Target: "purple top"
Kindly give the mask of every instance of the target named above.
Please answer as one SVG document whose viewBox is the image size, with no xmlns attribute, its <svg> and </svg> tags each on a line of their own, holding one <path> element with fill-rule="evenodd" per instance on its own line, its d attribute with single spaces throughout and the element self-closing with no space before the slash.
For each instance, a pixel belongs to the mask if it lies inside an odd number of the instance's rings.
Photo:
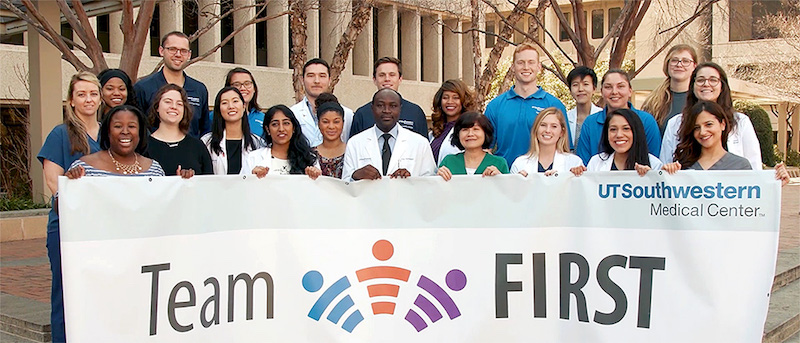
<svg viewBox="0 0 800 343">
<path fill-rule="evenodd" d="M 438 161 L 440 149 L 444 142 L 444 140 L 448 135 L 448 134 L 453 128 L 455 124 L 455 120 L 450 122 L 445 123 L 443 131 L 439 136 L 434 138 L 431 142 L 431 148 L 433 152 L 435 161 Z"/>
</svg>

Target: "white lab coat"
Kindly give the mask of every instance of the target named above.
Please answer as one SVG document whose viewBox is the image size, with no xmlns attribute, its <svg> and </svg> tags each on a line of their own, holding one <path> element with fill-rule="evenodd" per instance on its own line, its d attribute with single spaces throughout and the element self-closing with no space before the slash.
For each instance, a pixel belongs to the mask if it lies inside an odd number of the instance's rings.
<svg viewBox="0 0 800 343">
<path fill-rule="evenodd" d="M 438 156 L 437 165 L 441 165 L 442 160 L 448 155 L 453 155 L 464 151 L 453 145 L 451 141 L 453 135 L 454 129 L 451 129 L 448 133 L 441 145 Z"/>
<path fill-rule="evenodd" d="M 269 175 L 279 174 L 273 167 L 272 162 L 273 160 L 270 147 L 263 147 L 249 153 L 246 159 L 243 159 L 240 175 L 250 175 L 255 167 L 259 166 L 269 168 L 268 176 Z M 314 162 L 314 167 L 320 168 L 318 159 Z"/>
<path fill-rule="evenodd" d="M 205 144 L 211 158 L 213 170 L 215 175 L 227 175 L 228 163 L 226 152 L 226 132 L 223 130 L 223 136 L 220 143 L 221 153 L 217 154 L 210 148 L 211 136 L 211 132 L 207 133 L 201 137 L 201 141 Z M 242 169 L 244 169 L 244 164 L 252 150 L 247 150 L 244 145 L 244 139 L 242 139 Z M 260 137 L 251 134 L 257 148 L 263 147 L 265 145 L 264 141 Z"/>
<path fill-rule="evenodd" d="M 401 168 L 407 169 L 413 177 L 435 175 L 437 169 L 429 143 L 424 137 L 414 132 L 398 126 L 398 134 L 392 153 L 387 174 L 391 174 Z M 382 161 L 381 150 L 378 145 L 378 136 L 374 125 L 351 138 L 347 144 L 344 158 L 342 179 L 346 181 L 353 181 L 352 174 L 357 170 L 367 165 L 371 165 L 382 172 Z"/>
<path fill-rule="evenodd" d="M 735 131 L 729 133 L 727 144 L 728 152 L 747 159 L 754 170 L 762 170 L 761 148 L 752 123 L 748 116 L 739 112 L 735 112 L 734 116 L 737 121 L 737 126 Z M 660 155 L 661 159 L 665 164 L 673 162 L 674 156 L 679 140 L 678 135 L 682 121 L 682 114 L 678 114 L 668 121 L 662 140 Z"/>
<path fill-rule="evenodd" d="M 304 97 L 301 101 L 290 107 L 290 109 L 297 118 L 300 123 L 302 132 L 308 141 L 310 146 L 313 147 L 320 145 L 324 141 L 318 125 L 314 119 L 315 115 L 312 115 L 309 110 L 307 97 Z M 342 105 L 344 112 L 344 124 L 341 137 L 342 141 L 346 143 L 349 138 L 349 133 L 354 114 L 352 110 Z"/>
<path fill-rule="evenodd" d="M 590 160 L 587 166 L 587 171 L 610 171 L 614 160 L 615 153 L 608 155 L 602 152 L 601 153 L 594 155 Z M 648 154 L 651 170 L 659 170 L 664 165 L 658 158 L 651 154 Z"/>
<path fill-rule="evenodd" d="M 566 153 L 556 152 L 553 159 L 553 167 L 550 169 L 557 172 L 568 172 L 571 168 L 584 165 L 581 158 L 571 153 Z M 534 156 L 532 157 L 526 154 L 517 158 L 512 164 L 510 171 L 511 174 L 516 174 L 523 170 L 530 175 L 538 172 L 538 156 Z"/>
<path fill-rule="evenodd" d="M 572 136 L 573 146 L 577 147 L 578 138 L 579 134 L 577 132 L 577 107 L 567 111 L 568 124 L 570 132 Z M 603 108 L 599 107 L 592 103 L 590 113 L 590 115 L 599 112 L 603 110 Z"/>
</svg>

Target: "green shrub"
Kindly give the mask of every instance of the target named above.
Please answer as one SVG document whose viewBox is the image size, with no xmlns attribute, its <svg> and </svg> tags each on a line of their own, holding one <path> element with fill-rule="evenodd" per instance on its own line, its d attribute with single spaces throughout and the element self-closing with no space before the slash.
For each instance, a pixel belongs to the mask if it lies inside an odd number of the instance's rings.
<svg viewBox="0 0 800 343">
<path fill-rule="evenodd" d="M 797 151 L 789 150 L 787 154 L 786 163 L 787 166 L 800 166 L 800 155 Z"/>
<path fill-rule="evenodd" d="M 7 211 L 26 210 L 35 209 L 50 208 L 49 204 L 42 203 L 38 203 L 30 199 L 23 198 L 19 197 L 0 197 L 0 211 Z"/>
<path fill-rule="evenodd" d="M 737 100 L 733 103 L 735 110 L 746 114 L 750 119 L 754 127 L 761 149 L 762 163 L 771 167 L 780 161 L 775 159 L 775 155 L 773 147 L 774 143 L 773 138 L 773 132 L 769 116 L 764 109 L 754 103 L 742 100 Z"/>
</svg>

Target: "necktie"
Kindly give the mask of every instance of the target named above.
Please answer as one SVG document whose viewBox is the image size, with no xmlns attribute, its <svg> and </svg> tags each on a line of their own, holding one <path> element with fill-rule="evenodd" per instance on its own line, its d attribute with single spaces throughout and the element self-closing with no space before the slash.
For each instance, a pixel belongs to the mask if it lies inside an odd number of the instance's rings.
<svg viewBox="0 0 800 343">
<path fill-rule="evenodd" d="M 382 151 L 382 160 L 383 176 L 387 175 L 389 164 L 391 157 L 391 150 L 389 140 L 392 136 L 388 133 L 385 133 L 381 136 L 384 140 Z"/>
</svg>

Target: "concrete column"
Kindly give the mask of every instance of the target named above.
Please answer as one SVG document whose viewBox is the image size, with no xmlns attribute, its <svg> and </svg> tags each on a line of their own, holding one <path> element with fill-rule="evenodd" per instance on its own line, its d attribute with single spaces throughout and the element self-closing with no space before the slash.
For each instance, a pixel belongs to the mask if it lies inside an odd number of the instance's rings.
<svg viewBox="0 0 800 343">
<path fill-rule="evenodd" d="M 307 12 L 307 37 L 306 41 L 307 45 L 307 58 L 310 59 L 319 57 L 320 46 L 319 31 L 320 17 L 319 13 L 319 9 L 312 9 Z"/>
<path fill-rule="evenodd" d="M 221 28 L 219 24 L 213 26 L 210 30 L 198 38 L 198 54 L 202 54 L 210 50 L 221 41 Z M 220 15 L 220 6 L 218 0 L 199 0 L 199 8 L 203 11 L 211 12 L 216 15 Z M 217 51 L 205 58 L 204 60 L 210 62 L 221 63 L 221 50 L 217 50 Z M 198 18 L 198 27 L 201 28 L 205 27 L 211 19 L 210 17 L 205 17 L 201 14 Z"/>
<path fill-rule="evenodd" d="M 373 24 L 372 11 L 370 11 L 370 19 L 366 26 L 358 37 L 352 52 L 352 60 L 353 64 L 352 71 L 354 75 L 371 76 L 371 74 L 373 63 Z"/>
<path fill-rule="evenodd" d="M 378 17 L 378 46 L 374 48 L 378 49 L 378 58 L 389 56 L 392 57 L 397 57 L 398 53 L 397 30 L 398 14 L 396 6 L 387 6 L 379 8 Z"/>
<path fill-rule="evenodd" d="M 421 63 L 422 81 L 442 83 L 442 57 L 443 59 L 442 46 L 443 42 L 438 14 L 432 16 L 426 16 L 421 18 L 421 44 L 424 48 L 422 49 L 423 53 Z"/>
<path fill-rule="evenodd" d="M 779 151 L 783 154 L 785 160 L 786 155 L 788 122 L 787 121 L 788 116 L 787 115 L 790 109 L 788 102 L 783 102 L 778 105 L 777 134 L 777 143 Z"/>
<path fill-rule="evenodd" d="M 443 65 L 443 77 L 445 80 L 454 79 L 458 79 L 462 77 L 463 62 L 462 59 L 462 42 L 461 35 L 452 33 L 448 27 L 456 31 L 462 31 L 462 23 L 457 19 L 445 20 L 446 27 L 442 27 Z"/>
<path fill-rule="evenodd" d="M 336 48 L 348 23 L 348 18 L 351 11 L 350 3 L 346 1 L 336 0 L 329 0 L 327 1 L 320 1 L 319 18 L 319 31 L 320 57 L 329 62 L 331 62 Z"/>
<path fill-rule="evenodd" d="M 162 37 L 166 34 L 173 31 L 183 31 L 183 2 L 180 0 L 167 0 L 159 3 L 159 37 Z"/>
<path fill-rule="evenodd" d="M 402 56 L 400 56 L 403 66 L 403 78 L 406 80 L 420 80 L 421 73 L 420 52 L 421 44 L 420 25 L 421 19 L 418 13 L 414 12 L 405 12 L 400 12 L 401 20 L 401 36 Z"/>
<path fill-rule="evenodd" d="M 289 21 L 288 16 L 284 15 L 271 20 L 267 21 L 267 66 L 285 69 L 289 69 Z M 288 8 L 288 3 L 281 1 L 271 1 L 267 6 L 267 15 L 270 16 L 286 11 Z"/>
<path fill-rule="evenodd" d="M 792 134 L 791 145 L 791 149 L 796 152 L 800 152 L 800 104 L 794 103 L 794 110 L 791 117 L 792 128 L 793 128 Z"/>
<path fill-rule="evenodd" d="M 474 63 L 474 57 L 471 34 L 463 34 L 462 37 L 461 51 L 462 69 L 462 80 L 468 85 L 476 86 L 474 80 L 475 76 Z M 466 22 L 462 22 L 462 27 L 465 31 L 473 27 L 477 27 L 481 30 L 485 30 L 485 20 L 478 23 Z M 481 34 L 479 36 L 479 47 L 482 53 L 484 51 L 485 41 L 485 35 Z"/>
<path fill-rule="evenodd" d="M 27 31 L 28 41 L 28 53 L 30 96 L 29 119 L 30 123 L 29 130 L 30 135 L 29 156 L 31 169 L 30 174 L 33 182 L 32 197 L 38 201 L 46 201 L 51 194 L 45 182 L 42 165 L 35 160 L 35 155 L 41 148 L 49 132 L 57 125 L 63 121 L 63 116 L 61 80 L 61 53 L 46 40 L 39 35 L 36 30 L 29 27 Z M 36 0 L 35 4 L 42 15 L 53 27 L 60 27 L 60 10 L 55 2 L 43 0 Z"/>
<path fill-rule="evenodd" d="M 120 24 L 122 20 L 122 11 L 118 11 L 109 14 L 109 44 L 110 52 L 113 53 L 120 54 L 123 49 L 124 40 Z"/>
<path fill-rule="evenodd" d="M 242 30 L 238 34 L 234 36 L 234 62 L 237 64 L 256 66 L 256 47 L 255 43 L 256 35 L 256 25 L 249 25 Z M 235 12 L 233 16 L 234 24 L 234 29 L 242 26 L 256 15 L 256 9 L 252 6 L 255 0 L 234 0 L 234 8 L 242 8 L 246 6 L 250 7 Z"/>
</svg>

